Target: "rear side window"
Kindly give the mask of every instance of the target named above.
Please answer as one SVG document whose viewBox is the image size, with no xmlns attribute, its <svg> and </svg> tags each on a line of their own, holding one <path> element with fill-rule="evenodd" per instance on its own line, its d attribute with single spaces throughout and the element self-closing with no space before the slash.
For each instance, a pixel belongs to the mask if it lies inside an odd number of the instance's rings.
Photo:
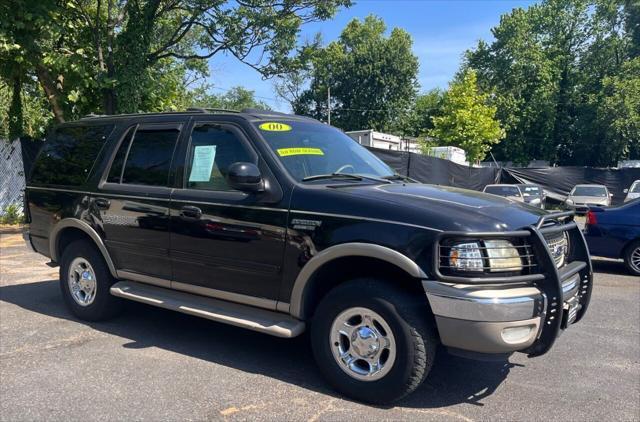
<svg viewBox="0 0 640 422">
<path fill-rule="evenodd" d="M 86 181 L 97 157 L 114 126 L 110 125 L 95 125 L 91 126 L 62 127 L 57 129 L 46 141 L 34 165 L 31 182 L 41 184 L 49 184 L 65 186 L 80 186 Z"/>
<path fill-rule="evenodd" d="M 147 129 L 143 127 L 136 130 L 130 130 L 125 137 L 118 150 L 111 167 L 107 180 L 109 182 L 115 183 L 160 186 L 167 186 L 170 166 L 175 146 L 180 132 L 178 128 L 158 129 Z"/>
</svg>

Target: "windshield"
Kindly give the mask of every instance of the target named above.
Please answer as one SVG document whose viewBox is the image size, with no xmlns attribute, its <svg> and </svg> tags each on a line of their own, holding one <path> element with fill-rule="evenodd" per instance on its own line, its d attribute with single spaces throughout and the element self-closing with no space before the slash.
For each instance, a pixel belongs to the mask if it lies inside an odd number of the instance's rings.
<svg viewBox="0 0 640 422">
<path fill-rule="evenodd" d="M 525 186 L 521 187 L 521 189 L 524 197 L 533 196 L 541 196 L 542 194 L 541 189 L 537 186 Z"/>
<path fill-rule="evenodd" d="M 631 193 L 640 193 L 640 181 L 639 181 L 634 182 L 634 183 L 629 191 Z"/>
<path fill-rule="evenodd" d="M 572 194 L 574 196 L 602 197 L 607 197 L 607 192 L 605 187 L 591 186 L 576 186 Z"/>
<path fill-rule="evenodd" d="M 514 186 L 489 186 L 485 188 L 485 192 L 496 195 L 507 197 L 511 196 L 516 197 L 520 197 L 520 192 L 518 188 Z"/>
<path fill-rule="evenodd" d="M 292 176 L 299 181 L 312 176 L 325 175 L 335 173 L 354 174 L 375 177 L 388 177 L 394 175 L 394 171 L 373 154 L 339 130 L 330 126 L 319 123 L 292 121 L 278 121 L 276 122 L 259 122 L 255 124 L 267 143 Z"/>
</svg>

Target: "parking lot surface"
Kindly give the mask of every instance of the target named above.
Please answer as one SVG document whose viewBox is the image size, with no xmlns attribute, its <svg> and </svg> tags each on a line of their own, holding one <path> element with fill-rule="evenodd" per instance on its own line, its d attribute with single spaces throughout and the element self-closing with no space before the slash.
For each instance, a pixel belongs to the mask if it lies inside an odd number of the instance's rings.
<svg viewBox="0 0 640 422">
<path fill-rule="evenodd" d="M 0 234 L 0 421 L 41 420 L 374 420 L 640 420 L 640 279 L 626 275 L 622 262 L 595 259 L 595 287 L 590 308 L 584 319 L 563 334 L 549 354 L 532 360 L 519 353 L 502 362 L 477 362 L 451 356 L 440 350 L 434 369 L 423 385 L 408 398 L 391 407 L 371 407 L 340 398 L 325 383 L 315 365 L 306 335 L 292 340 L 274 338 L 265 335 L 135 303 L 128 304 L 125 314 L 109 322 L 88 323 L 77 320 L 66 309 L 59 293 L 57 268 L 46 267 L 47 258 L 27 251 L 19 234 Z"/>
</svg>

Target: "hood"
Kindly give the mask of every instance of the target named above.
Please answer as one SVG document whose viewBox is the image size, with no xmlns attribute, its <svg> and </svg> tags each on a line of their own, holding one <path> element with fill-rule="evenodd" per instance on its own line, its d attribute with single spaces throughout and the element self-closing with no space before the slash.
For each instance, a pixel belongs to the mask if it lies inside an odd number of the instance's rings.
<svg viewBox="0 0 640 422">
<path fill-rule="evenodd" d="M 548 212 L 514 200 L 484 193 L 456 188 L 422 184 L 406 184 L 396 183 L 381 185 L 359 185 L 351 187 L 343 187 L 338 190 L 346 194 L 365 198 L 371 201 L 371 207 L 379 208 L 387 205 L 389 217 L 403 218 L 402 221 L 448 231 L 506 231 L 517 230 L 537 222 L 541 215 Z"/>
<path fill-rule="evenodd" d="M 571 195 L 566 198 L 571 200 L 575 203 L 582 204 L 604 204 L 608 203 L 609 198 L 605 197 L 580 196 L 571 196 Z"/>
</svg>

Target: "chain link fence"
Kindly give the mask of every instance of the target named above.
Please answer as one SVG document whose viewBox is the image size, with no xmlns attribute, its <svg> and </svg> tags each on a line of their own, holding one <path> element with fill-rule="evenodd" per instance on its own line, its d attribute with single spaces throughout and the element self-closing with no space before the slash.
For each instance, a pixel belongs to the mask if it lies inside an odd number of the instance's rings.
<svg viewBox="0 0 640 422">
<path fill-rule="evenodd" d="M 9 207 L 13 205 L 17 206 L 20 213 L 23 213 L 23 200 L 25 181 L 21 145 L 20 140 L 9 141 L 0 139 L 0 216 L 4 215 Z"/>
</svg>

